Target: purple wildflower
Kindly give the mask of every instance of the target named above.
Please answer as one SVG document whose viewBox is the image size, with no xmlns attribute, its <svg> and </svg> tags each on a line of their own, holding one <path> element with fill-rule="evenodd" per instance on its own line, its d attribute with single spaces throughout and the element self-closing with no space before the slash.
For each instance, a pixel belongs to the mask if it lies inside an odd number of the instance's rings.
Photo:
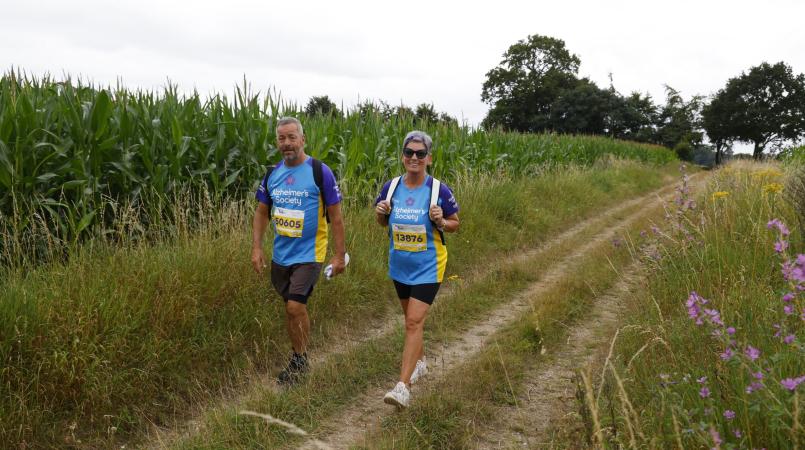
<svg viewBox="0 0 805 450">
<path fill-rule="evenodd" d="M 705 383 L 707 381 L 707 377 L 706 376 L 700 377 L 702 378 L 697 379 L 697 382 L 701 384 Z"/>
<path fill-rule="evenodd" d="M 747 394 L 751 394 L 752 392 L 760 390 L 764 387 L 762 383 L 758 382 L 752 382 L 748 387 L 747 385 L 746 392 Z"/>
<path fill-rule="evenodd" d="M 734 411 L 730 410 L 726 410 L 723 414 L 723 415 L 727 420 L 731 420 L 735 418 L 736 415 Z"/>
<path fill-rule="evenodd" d="M 795 267 L 793 263 L 789 261 L 784 261 L 781 265 L 781 269 L 783 277 L 786 281 L 794 281 L 794 271 Z"/>
<path fill-rule="evenodd" d="M 716 449 L 720 448 L 720 444 L 722 443 L 722 440 L 718 432 L 711 426 L 710 430 L 710 434 Z"/>
<path fill-rule="evenodd" d="M 705 308 L 704 311 L 708 318 L 711 323 L 721 326 L 725 325 L 724 324 L 720 317 L 720 313 L 717 310 L 713 309 Z"/>
<path fill-rule="evenodd" d="M 788 241 L 782 240 L 778 240 L 780 241 L 775 242 L 774 246 L 775 252 L 779 253 L 783 253 L 788 247 Z"/>
<path fill-rule="evenodd" d="M 794 312 L 794 307 L 791 305 L 785 305 L 783 309 L 784 313 L 787 315 L 792 315 Z"/>
<path fill-rule="evenodd" d="M 752 374 L 754 378 L 758 380 L 762 380 L 764 377 L 763 372 L 761 371 L 759 371 Z"/>
<path fill-rule="evenodd" d="M 804 267 L 797 267 L 792 269 L 792 279 L 797 282 L 801 283 L 805 282 L 805 269 L 802 268 Z"/>
<path fill-rule="evenodd" d="M 756 348 L 755 348 L 750 345 L 746 347 L 745 353 L 748 358 L 752 361 L 755 361 L 760 355 L 760 350 Z"/>
<path fill-rule="evenodd" d="M 734 335 L 736 331 L 734 327 L 728 327 L 726 331 L 730 336 Z"/>
<path fill-rule="evenodd" d="M 788 229 L 784 223 L 783 223 L 778 219 L 774 219 L 767 223 L 767 228 L 770 229 L 775 228 L 784 236 L 788 236 L 790 233 Z"/>
<path fill-rule="evenodd" d="M 774 335 L 773 336 L 775 337 L 779 337 L 781 334 L 781 326 L 778 324 L 773 324 L 773 327 L 776 331 Z"/>
<path fill-rule="evenodd" d="M 734 429 L 733 432 L 734 436 L 739 439 L 742 437 L 742 434 L 740 430 L 738 429 Z"/>
<path fill-rule="evenodd" d="M 641 230 L 639 234 L 641 237 L 645 238 L 647 236 L 647 232 L 645 230 Z"/>
<path fill-rule="evenodd" d="M 790 391 L 794 391 L 798 385 L 805 381 L 805 375 L 795 378 L 788 378 L 784 379 L 780 382 L 782 386 Z"/>
<path fill-rule="evenodd" d="M 798 254 L 796 261 L 797 264 L 802 267 L 805 267 L 805 254 Z"/>
<path fill-rule="evenodd" d="M 795 335 L 792 334 L 785 337 L 783 340 L 785 344 L 789 344 L 793 343 L 795 339 Z"/>
<path fill-rule="evenodd" d="M 710 396 L 710 390 L 706 387 L 702 387 L 699 392 L 700 397 L 702 398 L 706 398 Z"/>
<path fill-rule="evenodd" d="M 731 347 L 727 347 L 724 352 L 720 354 L 721 359 L 726 361 L 727 360 L 731 359 L 734 355 L 735 354 Z"/>
<path fill-rule="evenodd" d="M 786 293 L 782 298 L 783 302 L 789 303 L 790 302 L 794 299 L 795 295 L 794 293 Z"/>
</svg>

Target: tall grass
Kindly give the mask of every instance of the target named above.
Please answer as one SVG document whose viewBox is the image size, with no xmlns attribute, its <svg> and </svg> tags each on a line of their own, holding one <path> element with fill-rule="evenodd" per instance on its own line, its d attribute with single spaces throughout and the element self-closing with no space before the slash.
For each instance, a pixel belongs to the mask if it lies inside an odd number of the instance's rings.
<svg viewBox="0 0 805 450">
<path fill-rule="evenodd" d="M 788 234 L 784 224 L 796 223 L 790 204 L 783 201 L 782 193 L 796 175 L 782 173 L 779 167 L 737 163 L 718 171 L 707 192 L 695 202 L 682 192 L 677 210 L 669 212 L 670 224 L 655 229 L 656 237 L 645 244 L 646 258 L 655 267 L 645 294 L 629 305 L 626 324 L 616 344 L 616 352 L 602 387 L 587 392 L 588 405 L 601 424 L 589 434 L 605 447 L 628 447 L 801 448 L 805 441 L 803 422 L 804 401 L 805 375 L 805 314 L 802 297 L 804 277 L 789 270 L 805 270 L 805 257 L 795 255 L 803 253 L 803 230 L 793 227 Z"/>
<path fill-rule="evenodd" d="M 282 305 L 265 280 L 253 275 L 248 261 L 250 202 L 223 204 L 206 197 L 173 203 L 174 227 L 165 231 L 165 240 L 147 245 L 142 240 L 110 245 L 101 240 L 83 247 L 66 262 L 10 272 L 0 282 L 0 384 L 5 392 L 0 398 L 0 441 L 10 445 L 111 447 L 138 436 L 149 422 L 165 424 L 194 404 L 214 397 L 217 391 L 242 383 L 248 374 L 274 368 L 285 360 L 288 346 L 283 323 Z M 663 173 L 637 163 L 615 163 L 608 167 L 555 170 L 536 178 L 487 176 L 460 180 L 453 186 L 462 207 L 463 229 L 450 239 L 450 273 L 463 277 L 510 252 L 542 242 L 549 235 L 617 201 L 651 189 L 663 181 Z M 370 323 L 396 308 L 383 252 L 387 245 L 385 231 L 376 225 L 370 208 L 346 208 L 348 248 L 354 259 L 346 276 L 318 285 L 310 304 L 313 321 L 313 353 L 344 327 L 359 337 Z M 202 221 L 189 210 L 207 211 Z"/>
<path fill-rule="evenodd" d="M 363 205 L 375 194 L 380 183 L 397 173 L 401 138 L 413 128 L 423 129 L 435 137 L 433 175 L 452 183 L 462 176 L 480 173 L 530 174 L 548 167 L 592 164 L 606 155 L 659 164 L 675 159 L 669 149 L 596 137 L 576 137 L 556 135 L 525 135 L 473 129 L 452 124 L 421 122 L 411 115 L 396 115 L 371 104 L 355 108 L 344 116 L 306 116 L 293 104 L 283 102 L 275 92 L 256 93 L 246 82 L 234 89 L 232 98 L 217 94 L 204 99 L 198 94 L 180 95 L 177 86 L 168 86 L 161 92 L 131 91 L 122 87 L 102 88 L 71 79 L 35 78 L 11 71 L 0 79 L 0 263 L 24 264 L 61 256 L 71 244 L 86 236 L 121 238 L 120 229 L 114 222 L 117 209 L 130 209 L 144 228 L 171 226 L 174 197 L 190 192 L 205 192 L 215 199 L 240 199 L 251 194 L 270 162 L 277 162 L 274 125 L 279 115 L 294 114 L 304 122 L 308 152 L 334 168 L 349 205 Z"/>
</svg>

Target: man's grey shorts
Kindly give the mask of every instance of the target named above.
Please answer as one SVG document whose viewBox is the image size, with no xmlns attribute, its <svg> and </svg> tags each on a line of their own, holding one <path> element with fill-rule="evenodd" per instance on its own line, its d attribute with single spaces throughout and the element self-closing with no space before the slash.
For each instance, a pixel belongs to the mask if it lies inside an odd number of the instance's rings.
<svg viewBox="0 0 805 450">
<path fill-rule="evenodd" d="M 272 261 L 271 272 L 271 282 L 275 289 L 285 301 L 292 300 L 306 305 L 308 297 L 311 295 L 314 286 L 318 280 L 322 265 L 321 263 L 306 263 L 294 264 L 290 266 L 282 266 Z"/>
</svg>

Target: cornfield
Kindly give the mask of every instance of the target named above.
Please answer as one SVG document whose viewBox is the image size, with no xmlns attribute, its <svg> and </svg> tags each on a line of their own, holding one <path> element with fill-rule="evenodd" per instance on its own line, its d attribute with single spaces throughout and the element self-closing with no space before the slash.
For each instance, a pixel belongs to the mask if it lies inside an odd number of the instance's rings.
<svg viewBox="0 0 805 450">
<path fill-rule="evenodd" d="M 572 164 L 589 165 L 605 155 L 656 163 L 668 162 L 676 157 L 665 148 L 596 137 L 578 137 L 549 134 L 531 135 L 482 130 L 448 123 L 422 123 L 412 116 L 391 114 L 372 104 L 361 105 L 341 116 L 306 116 L 292 103 L 284 102 L 275 92 L 255 93 L 246 82 L 235 88 L 232 100 L 220 94 L 203 99 L 198 93 L 182 96 L 176 86 L 168 86 L 161 92 L 127 90 L 123 87 L 101 88 L 68 78 L 62 82 L 49 77 L 38 78 L 11 71 L 0 79 L 0 259 L 35 259 L 48 252 L 41 236 L 62 243 L 73 243 L 89 236 L 112 236 L 121 229 L 116 223 L 123 208 L 136 211 L 139 225 L 170 221 L 169 206 L 177 196 L 198 192 L 215 199 L 242 199 L 250 195 L 265 172 L 267 163 L 278 161 L 273 124 L 280 115 L 295 115 L 302 120 L 307 138 L 307 153 L 326 162 L 336 173 L 348 203 L 364 204 L 375 194 L 380 184 L 401 170 L 398 152 L 405 132 L 422 128 L 434 138 L 434 176 L 450 181 L 474 173 L 496 171 L 519 175 L 550 167 Z"/>
</svg>

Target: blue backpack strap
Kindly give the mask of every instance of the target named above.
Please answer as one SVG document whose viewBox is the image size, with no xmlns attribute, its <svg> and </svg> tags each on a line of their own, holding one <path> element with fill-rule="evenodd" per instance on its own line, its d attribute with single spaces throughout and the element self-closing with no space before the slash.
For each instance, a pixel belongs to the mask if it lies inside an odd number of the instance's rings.
<svg viewBox="0 0 805 450">
<path fill-rule="evenodd" d="M 271 219 L 271 212 L 273 204 L 270 194 L 268 190 L 268 180 L 273 172 L 277 165 L 269 165 L 265 176 L 262 182 L 261 182 L 267 194 L 268 202 L 268 218 Z"/>
</svg>

